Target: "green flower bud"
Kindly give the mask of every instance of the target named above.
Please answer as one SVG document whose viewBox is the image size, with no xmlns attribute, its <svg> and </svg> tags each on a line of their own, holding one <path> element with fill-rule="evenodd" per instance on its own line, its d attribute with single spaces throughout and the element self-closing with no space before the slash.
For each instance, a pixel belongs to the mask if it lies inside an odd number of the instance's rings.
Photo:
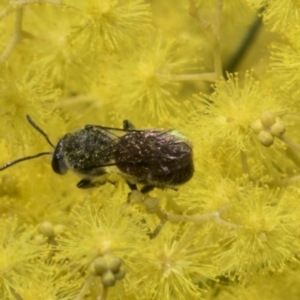
<svg viewBox="0 0 300 300">
<path fill-rule="evenodd" d="M 40 245 L 45 244 L 47 243 L 47 239 L 43 234 L 39 234 L 35 236 L 34 237 L 34 241 L 35 243 Z"/>
<path fill-rule="evenodd" d="M 98 272 L 96 271 L 94 266 L 94 262 L 93 261 L 90 265 L 90 268 L 89 268 L 91 275 L 95 276 L 99 276 Z"/>
<path fill-rule="evenodd" d="M 272 134 L 277 137 L 280 137 L 285 133 L 286 129 L 285 123 L 279 118 L 276 118 L 276 120 L 275 124 L 272 125 L 270 129 L 271 134 Z"/>
<path fill-rule="evenodd" d="M 103 257 L 107 264 L 108 269 L 109 269 L 111 272 L 116 273 L 118 272 L 120 267 L 122 263 L 121 259 L 110 253 L 108 253 L 103 256 Z"/>
<path fill-rule="evenodd" d="M 103 286 L 108 287 L 114 286 L 116 282 L 116 280 L 114 274 L 110 271 L 106 271 L 102 276 L 101 278 Z"/>
<path fill-rule="evenodd" d="M 122 280 L 125 276 L 126 275 L 126 271 L 123 265 L 121 265 L 118 272 L 113 275 L 115 275 L 115 279 L 118 280 Z"/>
<path fill-rule="evenodd" d="M 257 134 L 263 130 L 263 126 L 261 121 L 262 120 L 258 119 L 254 121 L 253 121 L 250 126 L 251 128 L 254 132 L 255 133 Z"/>
<path fill-rule="evenodd" d="M 160 208 L 159 204 L 159 200 L 156 198 L 148 197 L 143 201 L 145 202 L 143 202 L 146 208 L 148 213 L 151 214 L 156 213 L 159 209 Z"/>
<path fill-rule="evenodd" d="M 131 202 L 135 203 L 139 203 L 143 201 L 143 195 L 140 191 L 134 190 L 132 191 L 128 194 L 128 200 Z"/>
<path fill-rule="evenodd" d="M 55 236 L 54 227 L 52 223 L 50 222 L 44 222 L 40 224 L 39 231 L 40 233 L 49 238 L 51 238 Z"/>
<path fill-rule="evenodd" d="M 261 131 L 258 135 L 258 138 L 261 144 L 267 147 L 271 146 L 273 144 L 274 140 L 274 139 L 273 135 L 269 132 L 265 131 Z"/>
<path fill-rule="evenodd" d="M 266 112 L 262 112 L 264 113 L 262 114 L 260 119 L 262 124 L 265 128 L 269 128 L 275 123 L 276 119 L 276 117 L 274 113 L 267 111 Z"/>
<path fill-rule="evenodd" d="M 105 259 L 101 256 L 95 259 L 92 264 L 94 268 L 96 276 L 102 276 L 108 269 L 108 265 Z"/>
<path fill-rule="evenodd" d="M 55 236 L 60 235 L 62 235 L 66 230 L 65 226 L 61 224 L 56 224 L 58 225 L 55 225 L 53 229 L 54 229 Z"/>
</svg>

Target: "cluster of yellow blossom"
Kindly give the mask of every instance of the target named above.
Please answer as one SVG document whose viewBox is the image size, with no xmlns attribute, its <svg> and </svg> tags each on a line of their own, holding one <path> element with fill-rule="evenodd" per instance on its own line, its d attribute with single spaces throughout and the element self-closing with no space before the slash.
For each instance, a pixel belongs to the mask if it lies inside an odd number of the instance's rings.
<svg viewBox="0 0 300 300">
<path fill-rule="evenodd" d="M 128 197 L 130 190 L 122 175 L 116 174 L 117 167 L 111 167 L 107 182 L 96 189 L 76 189 L 78 177 L 70 172 L 62 177 L 51 171 L 51 154 L 0 170 L 0 300 L 30 300 L 34 299 L 65 300 L 120 299 L 171 300 L 200 299 L 204 300 L 263 299 L 299 299 L 300 205 L 300 138 L 299 131 L 300 115 L 299 86 L 300 44 L 299 40 L 300 2 L 292 0 L 192 0 L 170 1 L 120 0 L 4 0 L 0 4 L 0 165 L 36 153 L 52 154 L 51 141 L 55 146 L 64 135 L 88 124 L 122 128 L 122 120 L 128 120 L 138 128 L 173 128 L 182 133 L 193 146 L 194 174 L 191 180 L 176 189 L 156 189 L 144 195 L 138 192 Z M 29 125 L 27 115 L 35 122 Z"/>
</svg>

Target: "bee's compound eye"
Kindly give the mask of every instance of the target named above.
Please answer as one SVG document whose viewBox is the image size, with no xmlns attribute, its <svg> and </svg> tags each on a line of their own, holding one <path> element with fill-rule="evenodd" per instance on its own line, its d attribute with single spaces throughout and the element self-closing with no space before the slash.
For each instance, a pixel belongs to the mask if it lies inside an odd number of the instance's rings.
<svg viewBox="0 0 300 300">
<path fill-rule="evenodd" d="M 62 153 L 62 140 L 61 140 L 55 149 L 54 154 L 52 160 L 52 168 L 54 172 L 61 175 L 66 173 L 67 171 L 67 167 L 64 161 L 64 157 Z"/>
<path fill-rule="evenodd" d="M 61 169 L 61 165 L 59 159 L 55 156 L 53 156 L 52 163 L 52 168 L 54 172 L 58 174 L 63 174 L 67 172 L 63 169 Z"/>
</svg>

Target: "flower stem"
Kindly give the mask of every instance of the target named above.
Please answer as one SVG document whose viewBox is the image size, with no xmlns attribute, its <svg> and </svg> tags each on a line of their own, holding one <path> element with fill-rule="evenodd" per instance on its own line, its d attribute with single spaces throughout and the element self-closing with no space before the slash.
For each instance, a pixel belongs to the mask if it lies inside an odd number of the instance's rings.
<svg viewBox="0 0 300 300">
<path fill-rule="evenodd" d="M 268 185 L 272 187 L 275 186 L 286 186 L 291 184 L 296 183 L 300 181 L 300 175 L 297 175 L 287 178 L 277 180 L 273 180 L 273 181 L 267 183 Z"/>
<path fill-rule="evenodd" d="M 94 280 L 96 276 L 90 275 L 86 281 L 84 285 L 79 293 L 74 300 L 82 300 L 90 286 Z"/>
<path fill-rule="evenodd" d="M 278 138 L 283 141 L 283 142 L 291 148 L 296 150 L 300 151 L 300 146 L 297 144 L 291 141 L 291 140 L 284 136 Z"/>
<path fill-rule="evenodd" d="M 222 226 L 223 226 L 236 228 L 240 226 L 223 220 L 220 217 L 221 212 L 222 208 L 218 211 L 215 211 L 207 214 L 201 215 L 190 215 L 192 216 L 187 215 L 167 214 L 168 219 L 169 221 L 178 222 L 192 222 L 196 225 L 199 226 L 210 221 Z"/>
<path fill-rule="evenodd" d="M 108 296 L 108 287 L 104 286 L 100 297 L 99 300 L 106 300 Z"/>
<path fill-rule="evenodd" d="M 247 156 L 245 152 L 241 150 L 240 152 L 241 156 L 242 167 L 243 169 L 243 173 L 249 175 L 249 168 L 247 158 Z"/>
</svg>

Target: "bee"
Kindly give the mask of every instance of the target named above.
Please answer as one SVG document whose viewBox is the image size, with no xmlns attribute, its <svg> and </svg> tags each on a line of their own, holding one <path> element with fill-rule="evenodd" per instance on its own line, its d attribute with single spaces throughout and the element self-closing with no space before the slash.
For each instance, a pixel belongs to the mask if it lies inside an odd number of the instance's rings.
<svg viewBox="0 0 300 300">
<path fill-rule="evenodd" d="M 33 159 L 45 155 L 52 155 L 52 168 L 54 172 L 60 175 L 66 174 L 69 170 L 78 174 L 81 179 L 77 184 L 77 187 L 82 189 L 95 187 L 105 183 L 107 175 L 114 172 L 119 173 L 125 179 L 131 190 L 137 190 L 137 184 L 143 185 L 141 192 L 146 193 L 155 188 L 163 189 L 168 188 L 176 189 L 176 187 L 190 180 L 193 175 L 194 170 L 192 145 L 186 137 L 176 130 L 156 129 L 151 129 L 139 130 L 135 129 L 132 123 L 127 120 L 123 120 L 123 128 L 117 128 L 94 125 L 87 125 L 83 128 L 72 133 L 68 133 L 59 140 L 55 147 L 47 135 L 28 115 L 26 117 L 31 126 L 37 130 L 54 150 L 53 152 L 43 152 L 30 156 L 23 157 L 7 163 L 0 168 L 1 171 L 18 163 L 23 161 Z"/>
</svg>

